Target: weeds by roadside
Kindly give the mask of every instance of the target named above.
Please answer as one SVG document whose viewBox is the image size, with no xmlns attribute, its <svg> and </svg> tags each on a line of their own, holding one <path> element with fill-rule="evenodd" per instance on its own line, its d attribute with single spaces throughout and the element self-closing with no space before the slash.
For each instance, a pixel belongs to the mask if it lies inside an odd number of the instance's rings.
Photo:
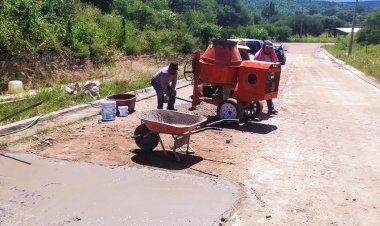
<svg viewBox="0 0 380 226">
<path fill-rule="evenodd" d="M 129 92 L 150 86 L 151 76 L 162 66 L 166 65 L 171 60 L 167 58 L 163 59 L 152 57 L 143 58 L 136 57 L 132 59 L 127 59 L 122 57 L 115 61 L 116 65 L 112 67 L 97 69 L 92 68 L 86 71 L 75 71 L 71 79 L 62 79 L 68 72 L 62 73 L 57 77 L 52 74 L 50 83 L 57 83 L 53 87 L 37 89 L 37 95 L 26 99 L 11 103 L 5 103 L 0 101 L 0 120 L 7 116 L 11 115 L 36 103 L 43 101 L 42 105 L 22 113 L 6 121 L 0 122 L 0 126 L 24 119 L 48 113 L 76 105 L 93 101 L 91 97 L 82 93 L 78 95 L 72 96 L 66 93 L 62 87 L 61 81 L 85 81 L 91 79 L 97 79 L 101 81 L 100 90 L 100 97 L 104 98 L 110 95 Z M 187 56 L 176 56 L 177 60 L 182 64 L 187 58 Z M 181 72 L 179 78 L 183 77 Z"/>
<path fill-rule="evenodd" d="M 356 44 L 353 45 L 352 54 L 350 55 L 347 54 L 348 50 L 349 41 L 347 37 L 347 39 L 343 39 L 339 42 L 334 45 L 325 45 L 324 48 L 338 59 L 342 60 L 348 64 L 369 75 L 375 78 L 380 82 L 380 45 L 367 45 L 367 46 Z"/>
<path fill-rule="evenodd" d="M 311 36 L 311 35 L 299 37 L 298 35 L 294 36 L 292 36 L 289 38 L 289 42 L 297 42 L 316 43 L 334 43 L 338 42 L 341 38 L 340 36 L 331 36 L 326 33 L 324 33 L 320 35 L 315 37 L 316 36 Z"/>
<path fill-rule="evenodd" d="M 62 109 L 79 104 L 90 102 L 94 100 L 88 95 L 82 93 L 77 95 L 72 96 L 66 93 L 62 86 L 57 85 L 51 88 L 42 88 L 38 90 L 36 96 L 16 102 L 1 104 L 0 113 L 0 119 L 15 113 L 32 105 L 43 100 L 43 104 L 13 117 L 11 119 L 3 121 L 0 125 L 3 125 L 24 119 L 44 114 Z M 110 95 L 118 93 L 124 93 L 138 89 L 144 88 L 150 86 L 150 81 L 151 75 L 146 74 L 138 80 L 130 81 L 106 81 L 100 85 L 100 90 L 101 98 L 104 98 Z"/>
</svg>

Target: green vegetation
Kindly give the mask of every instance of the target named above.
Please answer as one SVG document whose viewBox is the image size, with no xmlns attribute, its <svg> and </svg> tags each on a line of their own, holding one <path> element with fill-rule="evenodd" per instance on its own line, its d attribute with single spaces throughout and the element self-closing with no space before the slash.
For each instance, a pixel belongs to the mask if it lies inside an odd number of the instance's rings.
<svg viewBox="0 0 380 226">
<path fill-rule="evenodd" d="M 334 45 L 326 45 L 324 48 L 333 55 L 339 59 L 343 60 L 348 64 L 367 74 L 372 76 L 378 80 L 380 80 L 380 44 L 364 46 L 365 45 L 354 44 L 353 47 L 352 54 L 348 56 L 347 52 L 349 43 L 349 37 L 341 40 Z"/>
<path fill-rule="evenodd" d="M 44 103 L 37 107 L 29 110 L 18 115 L 2 123 L 6 124 L 11 122 L 18 121 L 23 119 L 40 115 L 50 112 L 65 108 L 69 106 L 72 106 L 78 103 L 83 103 L 88 102 L 92 100 L 92 98 L 84 94 L 73 96 L 69 96 L 60 86 L 56 86 L 48 89 L 46 88 L 42 88 L 37 91 L 37 95 L 28 99 L 10 103 L 1 103 L 0 114 L 0 119 L 17 112 L 41 101 Z"/>
<path fill-rule="evenodd" d="M 333 43 L 337 42 L 342 38 L 339 36 L 332 36 L 327 33 L 324 33 L 318 36 L 303 36 L 301 37 L 297 35 L 293 36 L 292 35 L 289 39 L 290 42 L 297 42 L 316 43 Z"/>
<path fill-rule="evenodd" d="M 169 54 L 173 52 L 191 53 L 193 50 L 206 47 L 212 39 L 236 37 L 244 35 L 253 35 L 248 38 L 259 38 L 255 35 L 278 41 L 287 41 L 291 35 L 309 35 L 318 36 L 325 32 L 335 35 L 335 27 L 348 25 L 352 17 L 352 5 L 324 2 L 324 3 L 296 1 L 280 1 L 204 0 L 156 0 L 152 1 L 144 0 L 51 0 L 41 1 L 19 0 L 8 1 L 4 0 L 0 2 L 0 55 L 21 56 L 25 54 L 53 54 L 78 58 L 100 58 L 119 50 L 128 55 L 143 54 Z M 347 16 L 341 16 L 339 12 L 349 12 Z M 362 9 L 358 13 L 368 12 Z M 333 8 L 334 12 L 327 13 Z M 358 18 L 362 18 L 361 13 Z"/>
<path fill-rule="evenodd" d="M 276 6 L 278 13 L 285 15 L 291 15 L 296 11 L 303 12 L 308 15 L 335 16 L 345 21 L 349 21 L 352 17 L 353 9 L 355 2 L 350 2 L 346 1 L 342 3 L 335 2 L 329 1 L 317 1 L 295 0 L 273 0 L 269 1 L 265 0 L 243 0 L 247 5 L 250 10 L 255 11 L 260 14 L 268 7 L 268 2 L 270 2 Z M 359 14 L 363 14 L 378 6 L 379 2 L 374 3 L 361 1 L 358 7 Z"/>
<path fill-rule="evenodd" d="M 8 120 L 2 122 L 1 125 L 44 114 L 62 109 L 81 103 L 88 103 L 94 100 L 88 95 L 83 93 L 73 96 L 67 94 L 61 86 L 56 86 L 52 88 L 42 88 L 37 91 L 37 95 L 28 99 L 10 103 L 0 103 L 0 119 L 4 118 L 41 101 L 44 103 L 37 107 L 22 113 Z M 125 93 L 150 86 L 151 75 L 145 74 L 139 80 L 129 81 L 109 81 L 102 83 L 100 87 L 101 93 L 101 99 L 116 93 Z"/>
<path fill-rule="evenodd" d="M 380 42 L 380 8 L 373 12 L 369 13 L 366 18 L 363 29 L 359 31 L 358 38 L 358 42 L 364 44 L 379 44 Z"/>
</svg>

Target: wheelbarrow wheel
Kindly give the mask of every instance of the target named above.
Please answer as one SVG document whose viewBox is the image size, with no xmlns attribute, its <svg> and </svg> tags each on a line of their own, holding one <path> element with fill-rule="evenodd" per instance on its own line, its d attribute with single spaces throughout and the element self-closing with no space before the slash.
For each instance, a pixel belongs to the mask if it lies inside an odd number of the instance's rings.
<svg viewBox="0 0 380 226">
<path fill-rule="evenodd" d="M 230 99 L 225 100 L 218 105 L 217 112 L 217 116 L 221 119 L 237 119 L 240 121 L 243 119 L 244 111 L 241 104 L 237 102 L 237 100 L 232 98 L 228 98 Z"/>
<path fill-rule="evenodd" d="M 244 116 L 248 118 L 249 119 L 254 119 L 258 117 L 262 112 L 263 108 L 263 106 L 262 102 L 258 101 L 253 101 L 255 102 L 250 103 L 247 109 L 244 110 Z"/>
<path fill-rule="evenodd" d="M 141 124 L 135 129 L 134 134 L 135 143 L 137 144 L 139 148 L 145 151 L 151 151 L 157 146 L 159 142 L 159 135 L 151 131 L 147 128 L 145 124 Z"/>
</svg>

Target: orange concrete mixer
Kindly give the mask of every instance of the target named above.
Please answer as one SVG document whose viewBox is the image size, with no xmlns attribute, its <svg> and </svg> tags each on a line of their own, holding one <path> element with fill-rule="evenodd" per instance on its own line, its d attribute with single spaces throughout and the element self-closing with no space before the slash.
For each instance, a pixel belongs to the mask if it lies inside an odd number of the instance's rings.
<svg viewBox="0 0 380 226">
<path fill-rule="evenodd" d="M 276 63 L 257 61 L 243 61 L 238 50 L 236 42 L 227 40 L 218 40 L 212 42 L 203 54 L 199 51 L 195 52 L 192 61 L 187 62 L 184 68 L 184 72 L 186 80 L 193 80 L 192 110 L 196 109 L 196 106 L 203 102 L 211 103 L 217 106 L 217 114 L 220 119 L 237 119 L 241 120 L 245 117 L 251 119 L 257 117 L 262 111 L 263 106 L 260 101 L 277 98 L 281 72 L 281 65 Z"/>
</svg>

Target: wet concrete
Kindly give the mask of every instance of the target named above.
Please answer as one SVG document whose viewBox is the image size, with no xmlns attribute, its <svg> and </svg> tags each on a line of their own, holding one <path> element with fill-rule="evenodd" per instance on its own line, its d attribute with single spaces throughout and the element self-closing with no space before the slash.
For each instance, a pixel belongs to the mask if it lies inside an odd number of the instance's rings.
<svg viewBox="0 0 380 226">
<path fill-rule="evenodd" d="M 0 155 L 0 225 L 217 225 L 223 216 L 229 214 L 238 197 L 238 188 L 229 182 L 168 172 L 122 167 L 113 168 L 84 163 L 72 162 L 43 158 L 31 155 L 5 154 L 6 156 Z M 11 159 L 5 156 L 16 158 Z"/>
</svg>

